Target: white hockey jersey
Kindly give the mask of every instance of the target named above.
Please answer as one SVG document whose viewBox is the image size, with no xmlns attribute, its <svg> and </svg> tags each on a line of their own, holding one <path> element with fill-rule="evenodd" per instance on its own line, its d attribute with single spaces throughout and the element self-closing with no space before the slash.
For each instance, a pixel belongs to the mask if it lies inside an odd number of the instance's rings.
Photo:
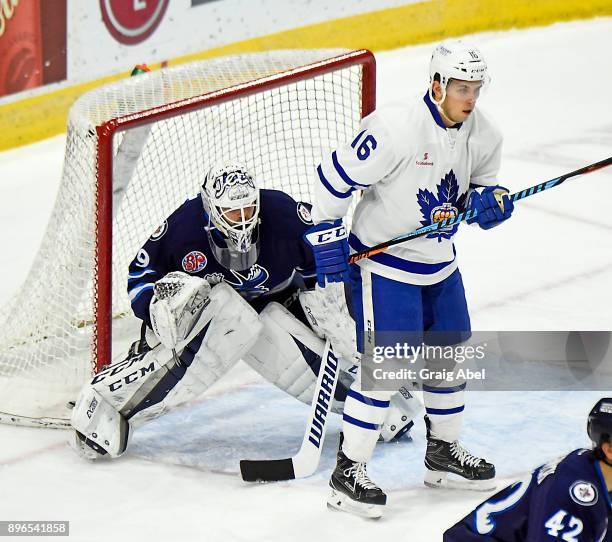
<svg viewBox="0 0 612 542">
<path fill-rule="evenodd" d="M 469 187 L 495 185 L 500 164 L 502 140 L 500 132 L 477 107 L 466 121 L 452 128 L 446 128 L 435 105 L 427 95 L 410 107 L 377 110 L 363 119 L 358 134 L 353 141 L 324 156 L 317 170 L 315 201 L 312 214 L 315 223 L 345 216 L 352 200 L 351 195 L 356 190 L 364 190 L 354 212 L 349 242 L 353 253 L 446 218 L 455 216 L 465 208 Z M 394 280 L 419 285 L 435 284 L 449 276 L 457 267 L 453 236 L 459 228 L 455 226 L 391 247 L 384 252 L 362 260 L 357 264 L 369 271 Z"/>
</svg>

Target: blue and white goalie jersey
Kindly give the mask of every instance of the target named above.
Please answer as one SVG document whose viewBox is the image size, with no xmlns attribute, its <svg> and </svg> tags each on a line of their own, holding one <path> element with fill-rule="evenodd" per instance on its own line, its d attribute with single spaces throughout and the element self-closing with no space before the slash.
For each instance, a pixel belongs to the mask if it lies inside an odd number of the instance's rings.
<svg viewBox="0 0 612 542">
<path fill-rule="evenodd" d="M 447 130 L 436 107 L 427 95 L 411 108 L 392 108 L 377 110 L 362 120 L 359 132 L 353 141 L 325 156 L 317 170 L 316 194 L 313 215 L 314 223 L 342 217 L 346 214 L 353 190 L 365 190 L 355 210 L 349 241 L 352 249 L 358 251 L 446 218 L 455 216 L 464 209 L 470 186 L 496 185 L 500 164 L 502 140 L 501 134 L 477 107 L 465 122 Z M 358 262 L 364 269 L 394 280 L 420 285 L 434 284 L 450 276 L 457 266 L 452 238 L 458 229 L 457 224 L 424 237 L 391 247 L 384 252 Z"/>
<path fill-rule="evenodd" d="M 446 532 L 443 538 L 443 542 L 483 542 L 487 540 L 502 542 L 600 542 L 609 539 L 610 534 L 606 535 L 612 504 L 599 464 L 590 450 L 575 450 L 566 456 L 542 466 L 535 470 L 530 477 L 505 488 L 480 505 L 470 514 Z"/>
<path fill-rule="evenodd" d="M 311 227 L 310 204 L 295 201 L 288 195 L 280 191 L 260 189 L 259 253 L 256 264 L 244 271 L 229 270 L 218 263 L 210 247 L 206 229 L 208 221 L 200 195 L 188 200 L 170 215 L 141 248 L 130 265 L 128 279 L 128 292 L 134 314 L 150 326 L 149 306 L 153 293 L 154 283 L 171 271 L 181 271 L 207 279 L 213 285 L 223 280 L 229 284 L 259 312 L 272 300 L 283 303 L 290 294 L 310 283 L 315 275 L 313 254 L 311 249 L 302 238 L 303 233 Z"/>
</svg>

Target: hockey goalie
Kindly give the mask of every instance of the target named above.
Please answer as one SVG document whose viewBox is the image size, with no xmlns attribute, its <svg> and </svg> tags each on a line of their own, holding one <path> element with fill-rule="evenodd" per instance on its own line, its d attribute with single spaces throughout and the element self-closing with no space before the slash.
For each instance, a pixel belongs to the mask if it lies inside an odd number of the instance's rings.
<svg viewBox="0 0 612 542">
<path fill-rule="evenodd" d="M 260 189 L 247 167 L 231 162 L 214 165 L 206 175 L 199 195 L 180 206 L 148 239 L 129 266 L 128 290 L 134 314 L 143 322 L 140 340 L 133 344 L 126 358 L 101 370 L 82 390 L 70 418 L 75 432 L 74 446 L 85 458 L 117 457 L 125 452 L 135 428 L 202 394 L 241 359 L 274 385 L 303 402 L 310 404 L 327 337 L 340 357 L 341 369 L 333 410 L 340 412 L 353 378 L 350 370 L 357 358 L 354 325 L 345 306 L 343 291 L 313 289 L 316 275 L 312 250 L 302 236 L 312 225 L 309 203 L 297 202 L 281 191 Z M 410 394 L 397 393 L 382 431 L 383 439 L 388 441 L 406 434 L 420 405 Z"/>
</svg>

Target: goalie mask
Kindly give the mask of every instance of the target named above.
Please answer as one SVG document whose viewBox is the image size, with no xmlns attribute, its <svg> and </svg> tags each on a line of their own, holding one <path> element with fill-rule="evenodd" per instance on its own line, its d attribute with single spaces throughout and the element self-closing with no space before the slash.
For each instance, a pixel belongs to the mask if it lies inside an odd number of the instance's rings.
<svg viewBox="0 0 612 542">
<path fill-rule="evenodd" d="M 206 175 L 201 191 L 201 198 L 209 220 L 206 229 L 211 250 L 219 263 L 228 269 L 240 271 L 247 269 L 256 263 L 258 255 L 259 190 L 253 178 L 244 166 L 234 163 L 227 162 L 212 167 Z"/>
</svg>

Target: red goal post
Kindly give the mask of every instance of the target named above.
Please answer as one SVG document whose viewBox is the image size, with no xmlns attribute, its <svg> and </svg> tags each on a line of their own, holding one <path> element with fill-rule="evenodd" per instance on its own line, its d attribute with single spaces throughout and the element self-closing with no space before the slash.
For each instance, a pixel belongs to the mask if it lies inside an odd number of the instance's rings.
<svg viewBox="0 0 612 542">
<path fill-rule="evenodd" d="M 135 339 L 134 328 L 122 332 L 122 322 L 129 319 L 130 305 L 126 287 L 127 267 L 143 243 L 171 212 L 187 198 L 195 196 L 208 166 L 220 159 L 238 159 L 254 170 L 261 187 L 282 189 L 297 199 L 311 200 L 315 168 L 322 154 L 353 137 L 361 118 L 374 110 L 376 97 L 375 57 L 369 51 L 299 50 L 247 54 L 205 60 L 148 73 L 95 89 L 81 97 L 71 110 L 68 126 L 64 172 L 57 201 L 40 252 L 26 282 L 8 306 L 0 309 L 0 326 L 6 322 L 8 331 L 0 329 L 0 421 L 38 425 L 66 425 L 69 414 L 63 401 L 72 399 L 88 376 L 122 352 L 116 345 L 116 336 Z M 52 396 L 46 401 L 47 387 Z"/>
</svg>

